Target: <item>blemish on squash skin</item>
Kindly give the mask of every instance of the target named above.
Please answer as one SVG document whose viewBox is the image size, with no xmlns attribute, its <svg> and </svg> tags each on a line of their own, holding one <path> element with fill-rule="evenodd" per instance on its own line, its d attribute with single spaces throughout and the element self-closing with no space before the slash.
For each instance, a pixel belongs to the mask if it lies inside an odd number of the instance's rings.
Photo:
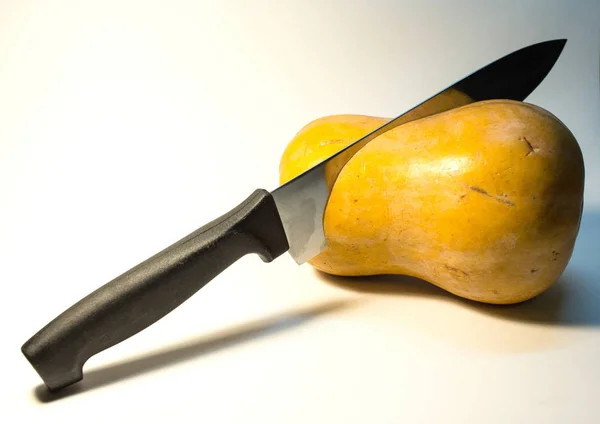
<svg viewBox="0 0 600 424">
<path fill-rule="evenodd" d="M 530 155 L 530 154 L 535 152 L 536 150 L 533 145 L 529 142 L 527 138 L 523 136 L 524 137 L 519 137 L 519 140 L 524 141 L 526 144 L 529 150 L 528 151 L 526 154 L 526 156 Z"/>
<path fill-rule="evenodd" d="M 485 195 L 491 197 L 491 194 L 490 196 L 488 192 L 483 189 L 476 186 L 470 186 L 469 188 L 472 190 Z"/>
<path fill-rule="evenodd" d="M 496 200 L 499 202 L 506 204 L 510 206 L 515 206 L 515 203 L 504 198 L 503 197 L 507 195 L 501 196 L 494 196 L 490 194 L 485 190 L 479 187 L 475 186 L 469 186 L 469 189 L 485 196 Z"/>
<path fill-rule="evenodd" d="M 454 277 L 459 278 L 464 278 L 469 276 L 470 275 L 466 272 L 460 269 L 445 264 L 445 267 Z"/>
</svg>

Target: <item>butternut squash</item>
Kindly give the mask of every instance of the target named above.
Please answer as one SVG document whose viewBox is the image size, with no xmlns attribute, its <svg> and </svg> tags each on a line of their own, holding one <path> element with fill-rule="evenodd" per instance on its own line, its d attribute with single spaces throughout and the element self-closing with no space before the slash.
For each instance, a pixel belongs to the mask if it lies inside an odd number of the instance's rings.
<svg viewBox="0 0 600 424">
<path fill-rule="evenodd" d="M 358 276 L 384 274 L 405 274 L 423 279 L 461 297 L 487 303 L 508 304 L 527 300 L 543 292 L 559 278 L 570 259 L 578 232 L 583 207 L 584 169 L 583 157 L 576 139 L 566 126 L 550 112 L 531 104 L 506 100 L 493 100 L 470 104 L 404 124 L 373 140 L 347 161 L 334 182 L 324 217 L 324 228 L 328 247 L 308 263 L 321 271 L 339 276 Z M 379 126 L 388 119 L 359 115 L 335 115 L 317 119 L 301 129 L 285 149 L 280 162 L 280 182 L 284 183 L 351 142 Z"/>
</svg>

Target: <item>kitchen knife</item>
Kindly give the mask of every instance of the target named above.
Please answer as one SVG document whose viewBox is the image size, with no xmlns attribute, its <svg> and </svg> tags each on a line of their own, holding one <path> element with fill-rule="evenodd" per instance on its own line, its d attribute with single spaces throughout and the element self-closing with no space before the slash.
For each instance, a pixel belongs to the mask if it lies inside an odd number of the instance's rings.
<svg viewBox="0 0 600 424">
<path fill-rule="evenodd" d="M 443 99 L 450 90 L 457 90 L 467 95 L 473 102 L 492 99 L 510 99 L 522 101 L 537 87 L 553 67 L 567 40 L 553 40 L 532 45 L 514 52 L 482 68 L 373 131 L 272 192 L 258 189 L 237 207 L 170 246 L 101 287 L 62 313 L 22 345 L 22 352 L 50 390 L 57 390 L 83 379 L 82 367 L 90 357 L 128 338 L 149 326 L 176 308 L 230 265 L 246 254 L 255 253 L 268 263 L 287 251 L 298 264 L 304 263 L 326 247 L 323 218 L 332 183 L 348 159 L 368 142 L 403 123 L 447 110 L 451 108 Z"/>
</svg>

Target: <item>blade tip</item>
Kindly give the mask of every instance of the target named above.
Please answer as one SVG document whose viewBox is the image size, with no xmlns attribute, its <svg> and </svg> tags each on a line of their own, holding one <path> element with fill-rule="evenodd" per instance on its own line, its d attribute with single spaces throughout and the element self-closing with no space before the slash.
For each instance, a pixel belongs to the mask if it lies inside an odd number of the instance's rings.
<svg viewBox="0 0 600 424">
<path fill-rule="evenodd" d="M 567 39 L 565 38 L 561 38 L 563 39 L 558 39 L 556 40 L 557 44 L 558 44 L 562 47 L 563 49 L 567 42 Z"/>
<path fill-rule="evenodd" d="M 560 52 L 564 48 L 567 42 L 567 39 L 565 38 L 561 38 L 559 39 L 549 40 L 545 43 L 551 44 L 555 44 L 559 50 Z"/>
<path fill-rule="evenodd" d="M 533 44 L 527 47 L 548 46 L 553 46 L 551 47 L 556 48 L 560 51 L 562 51 L 568 40 L 567 38 L 558 38 L 556 39 L 550 39 L 545 41 L 541 41 L 537 43 Z"/>
</svg>

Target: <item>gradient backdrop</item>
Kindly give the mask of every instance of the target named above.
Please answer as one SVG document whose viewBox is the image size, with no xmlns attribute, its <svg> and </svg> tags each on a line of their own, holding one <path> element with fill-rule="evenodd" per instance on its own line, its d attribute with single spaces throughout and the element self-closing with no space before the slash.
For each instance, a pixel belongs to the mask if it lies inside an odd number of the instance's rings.
<svg viewBox="0 0 600 424">
<path fill-rule="evenodd" d="M 600 231 L 600 74 L 600 3 L 596 1 L 405 1 L 381 0 L 239 1 L 48 1 L 0 0 L 0 262 L 3 383 L 1 422 L 107 422 L 115 417 L 127 423 L 181 417 L 180 421 L 249 423 L 552 422 L 600 423 L 597 396 L 600 391 L 600 273 L 597 260 Z M 95 288 L 240 202 L 257 187 L 271 189 L 277 186 L 279 158 L 288 141 L 308 121 L 327 114 L 354 113 L 393 117 L 487 63 L 526 45 L 553 38 L 568 38 L 567 46 L 551 74 L 527 100 L 553 112 L 572 130 L 582 147 L 586 164 L 586 212 L 578 249 L 564 283 L 532 306 L 506 311 L 469 305 L 437 290 L 408 280 L 400 290 L 384 284 L 366 294 L 341 288 L 285 257 L 267 266 L 253 256 L 242 260 L 174 313 L 132 339 L 93 358 L 85 368 L 92 372 L 84 392 L 50 403 L 36 387 L 42 382 L 19 352 L 20 345 L 52 317 Z"/>
</svg>

